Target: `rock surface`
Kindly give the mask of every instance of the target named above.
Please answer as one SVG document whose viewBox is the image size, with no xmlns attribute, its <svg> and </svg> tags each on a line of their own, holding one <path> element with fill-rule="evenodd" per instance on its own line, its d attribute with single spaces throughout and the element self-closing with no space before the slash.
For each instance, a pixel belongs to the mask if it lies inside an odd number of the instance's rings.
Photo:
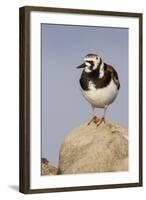
<svg viewBox="0 0 146 200">
<path fill-rule="evenodd" d="M 101 172 L 128 171 L 128 130 L 120 126 L 120 125 L 109 122 L 106 122 L 97 127 L 94 123 L 93 123 L 88 126 L 86 123 L 76 128 L 65 138 L 64 142 L 61 147 L 60 151 L 59 160 L 59 174 L 71 174 L 80 173 Z"/>
<path fill-rule="evenodd" d="M 43 157 L 41 163 L 42 169 L 41 167 L 42 171 L 42 175 L 56 175 L 58 170 L 57 168 L 51 165 L 50 165 L 48 160 L 44 158 Z"/>
</svg>

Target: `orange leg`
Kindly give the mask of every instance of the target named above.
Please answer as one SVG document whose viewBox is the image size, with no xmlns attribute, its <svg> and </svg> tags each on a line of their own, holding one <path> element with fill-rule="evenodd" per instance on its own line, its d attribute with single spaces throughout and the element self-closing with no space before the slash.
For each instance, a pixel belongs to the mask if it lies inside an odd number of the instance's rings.
<svg viewBox="0 0 146 200">
<path fill-rule="evenodd" d="M 105 124 L 105 117 L 106 111 L 108 106 L 105 106 L 104 109 L 103 117 L 97 121 L 96 125 L 99 126 L 103 121 Z"/>
<path fill-rule="evenodd" d="M 103 121 L 105 124 L 105 116 L 107 108 L 107 106 L 104 107 L 104 110 L 103 117 L 99 119 L 99 118 L 96 117 L 95 113 L 95 109 L 92 105 L 93 113 L 93 117 L 92 118 L 88 123 L 89 126 L 93 121 L 96 125 L 97 126 L 99 126 Z"/>
</svg>

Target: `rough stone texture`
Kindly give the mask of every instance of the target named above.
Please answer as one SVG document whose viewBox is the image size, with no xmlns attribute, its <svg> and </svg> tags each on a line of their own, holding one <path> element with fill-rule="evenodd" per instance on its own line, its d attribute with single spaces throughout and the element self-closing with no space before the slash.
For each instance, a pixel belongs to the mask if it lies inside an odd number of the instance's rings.
<svg viewBox="0 0 146 200">
<path fill-rule="evenodd" d="M 51 165 L 50 165 L 48 160 L 44 158 L 43 157 L 41 162 L 42 170 L 42 175 L 56 175 L 58 170 L 57 168 Z"/>
<path fill-rule="evenodd" d="M 59 162 L 59 174 L 71 174 L 80 173 L 101 172 L 128 171 L 128 130 L 120 126 L 120 125 L 109 122 L 106 122 L 97 127 L 94 123 L 93 123 L 88 126 L 86 123 L 76 128 L 70 133 L 69 133 L 61 147 L 60 151 Z"/>
</svg>

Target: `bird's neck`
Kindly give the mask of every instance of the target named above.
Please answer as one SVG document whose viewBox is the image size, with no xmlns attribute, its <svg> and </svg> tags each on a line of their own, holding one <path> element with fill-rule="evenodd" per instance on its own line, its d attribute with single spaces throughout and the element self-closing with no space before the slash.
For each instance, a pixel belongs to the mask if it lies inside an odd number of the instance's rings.
<svg viewBox="0 0 146 200">
<path fill-rule="evenodd" d="M 106 67 L 106 64 L 102 62 L 97 66 L 98 67 L 94 70 L 93 70 L 90 72 L 88 74 L 89 77 L 93 77 L 94 79 L 94 76 L 97 80 L 97 78 L 102 79 L 104 76 L 105 71 Z"/>
</svg>

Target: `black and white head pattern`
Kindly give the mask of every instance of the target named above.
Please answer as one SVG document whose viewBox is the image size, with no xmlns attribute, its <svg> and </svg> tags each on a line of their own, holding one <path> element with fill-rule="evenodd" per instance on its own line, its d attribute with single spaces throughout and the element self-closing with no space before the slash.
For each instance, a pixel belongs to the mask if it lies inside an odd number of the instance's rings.
<svg viewBox="0 0 146 200">
<path fill-rule="evenodd" d="M 95 54 L 89 54 L 87 55 L 86 55 L 84 59 L 85 63 L 85 72 L 88 73 L 89 73 L 97 69 L 98 67 L 99 69 L 99 78 L 102 78 L 104 75 L 104 63 L 102 61 L 101 57 Z"/>
</svg>

